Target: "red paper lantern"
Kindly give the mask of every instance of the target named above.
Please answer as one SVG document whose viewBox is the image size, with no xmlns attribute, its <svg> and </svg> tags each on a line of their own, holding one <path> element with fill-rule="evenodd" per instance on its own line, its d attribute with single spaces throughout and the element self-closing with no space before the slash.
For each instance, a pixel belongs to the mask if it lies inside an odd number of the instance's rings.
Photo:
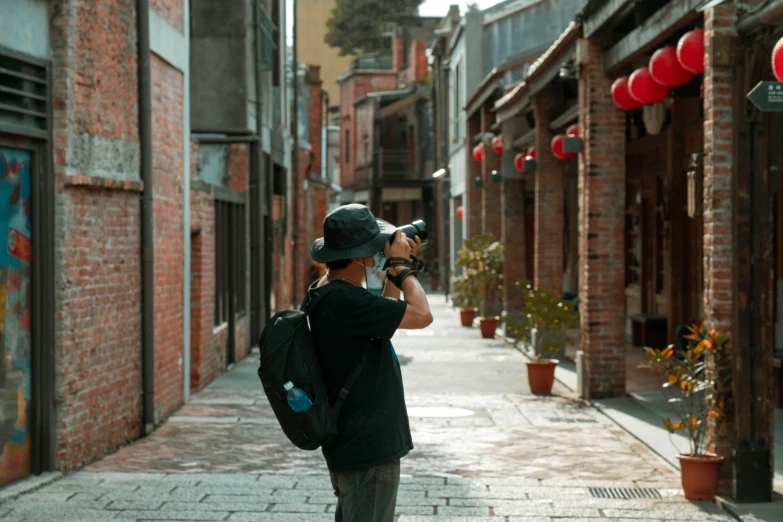
<svg viewBox="0 0 783 522">
<path fill-rule="evenodd" d="M 456 208 L 456 215 L 458 219 L 462 219 L 464 216 L 464 207 L 462 206 L 460 206 Z"/>
<path fill-rule="evenodd" d="M 772 54 L 772 64 L 773 72 L 778 81 L 783 82 L 783 38 L 777 42 L 774 48 Z"/>
<path fill-rule="evenodd" d="M 687 70 L 679 63 L 677 56 L 677 49 L 671 45 L 658 50 L 653 55 L 650 62 L 649 69 L 651 75 L 656 82 L 667 87 L 675 87 L 683 85 L 689 82 L 694 74 Z"/>
<path fill-rule="evenodd" d="M 574 124 L 570 126 L 569 126 L 566 131 L 566 136 L 580 136 L 580 131 L 579 126 L 578 124 Z"/>
<path fill-rule="evenodd" d="M 537 157 L 537 151 L 536 147 L 532 146 L 534 147 L 530 147 L 527 152 L 527 156 L 532 157 L 530 158 L 536 159 Z"/>
<path fill-rule="evenodd" d="M 525 172 L 524 166 L 525 154 L 523 153 L 519 153 L 515 156 L 514 161 L 515 168 L 521 173 Z"/>
<path fill-rule="evenodd" d="M 564 151 L 564 143 L 565 135 L 559 134 L 552 139 L 551 144 L 552 151 L 553 155 L 559 159 L 563 160 L 568 159 L 568 155 Z"/>
<path fill-rule="evenodd" d="M 694 73 L 700 73 L 704 72 L 705 49 L 704 40 L 704 29 L 697 29 L 687 33 L 679 40 L 677 48 L 677 58 L 681 66 L 688 71 Z"/>
<path fill-rule="evenodd" d="M 473 156 L 476 161 L 482 161 L 484 157 L 484 144 L 480 142 L 473 150 Z"/>
<path fill-rule="evenodd" d="M 615 103 L 621 109 L 628 111 L 637 110 L 643 107 L 643 105 L 633 98 L 630 93 L 628 87 L 629 78 L 625 76 L 615 80 L 611 88 L 612 96 Z"/>
<path fill-rule="evenodd" d="M 669 88 L 656 82 L 651 75 L 648 67 L 643 67 L 635 71 L 630 77 L 628 82 L 629 92 L 631 96 L 639 102 L 647 105 L 657 103 L 663 101 L 669 94 Z"/>
<path fill-rule="evenodd" d="M 503 139 L 502 135 L 496 135 L 491 141 L 491 145 L 494 152 L 498 154 L 502 154 L 504 149 Z"/>
</svg>

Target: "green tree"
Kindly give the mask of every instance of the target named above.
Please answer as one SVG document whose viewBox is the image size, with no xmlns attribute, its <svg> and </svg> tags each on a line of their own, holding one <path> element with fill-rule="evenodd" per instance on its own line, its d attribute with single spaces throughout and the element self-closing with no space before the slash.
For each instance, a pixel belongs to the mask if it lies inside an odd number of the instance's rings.
<svg viewBox="0 0 783 522">
<path fill-rule="evenodd" d="M 337 0 L 332 16 L 327 23 L 328 30 L 324 41 L 330 46 L 340 50 L 340 55 L 352 55 L 384 51 L 388 51 L 389 47 L 383 35 L 385 29 L 394 24 L 405 27 L 418 25 L 418 9 L 423 0 Z"/>
</svg>

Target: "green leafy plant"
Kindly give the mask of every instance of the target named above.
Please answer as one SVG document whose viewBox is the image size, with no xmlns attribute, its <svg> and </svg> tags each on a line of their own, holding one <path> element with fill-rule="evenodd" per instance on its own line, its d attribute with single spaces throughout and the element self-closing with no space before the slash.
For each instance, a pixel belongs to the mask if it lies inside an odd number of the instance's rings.
<svg viewBox="0 0 783 522">
<path fill-rule="evenodd" d="M 474 277 L 467 276 L 454 278 L 452 282 L 452 293 L 455 304 L 461 309 L 465 310 L 476 309 L 478 306 L 478 290 L 476 287 L 477 279 Z"/>
<path fill-rule="evenodd" d="M 553 291 L 544 289 L 535 289 L 530 281 L 524 280 L 515 283 L 515 290 L 523 293 L 523 305 L 519 319 L 506 318 L 508 334 L 514 344 L 521 344 L 532 359 L 539 361 L 551 359 L 560 352 L 564 344 L 573 345 L 575 340 L 568 333 L 579 328 L 579 315 L 573 308 L 571 302 L 555 299 Z M 533 345 L 533 330 L 536 330 L 536 346 Z"/>
<path fill-rule="evenodd" d="M 683 349 L 671 345 L 663 350 L 648 348 L 646 352 L 650 358 L 639 366 L 650 369 L 665 377 L 664 390 L 669 396 L 669 403 L 675 414 L 675 421 L 668 417 L 664 421 L 664 427 L 671 433 L 682 431 L 688 435 L 691 456 L 705 455 L 710 442 L 708 428 L 710 419 L 721 419 L 726 413 L 726 403 L 731 384 L 731 369 L 729 365 L 726 346 L 729 341 L 729 333 L 719 333 L 714 329 L 707 330 L 702 322 L 688 326 L 689 334 L 684 337 L 688 345 Z"/>
<path fill-rule="evenodd" d="M 502 302 L 504 295 L 503 282 L 505 257 L 503 244 L 497 241 L 492 233 L 488 233 L 475 236 L 464 241 L 462 247 L 458 252 L 456 264 L 465 268 L 466 274 L 463 278 L 469 281 L 468 286 L 470 291 L 476 291 L 475 297 L 478 302 L 487 305 L 492 305 Z"/>
</svg>

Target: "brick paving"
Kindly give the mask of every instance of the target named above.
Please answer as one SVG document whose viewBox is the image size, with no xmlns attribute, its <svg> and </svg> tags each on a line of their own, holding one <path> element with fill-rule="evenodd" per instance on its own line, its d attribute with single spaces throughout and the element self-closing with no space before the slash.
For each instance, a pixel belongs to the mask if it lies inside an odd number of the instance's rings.
<svg viewBox="0 0 783 522">
<path fill-rule="evenodd" d="M 437 321 L 427 331 L 400 333 L 393 342 L 403 365 L 415 450 L 403 460 L 401 485 L 397 511 L 399 522 L 420 522 L 691 521 L 733 521 L 713 504 L 685 502 L 678 487 L 678 475 L 618 426 L 557 384 L 552 397 L 537 397 L 528 392 L 523 357 L 498 341 L 481 340 L 477 329 L 460 329 L 457 315 L 437 297 L 433 306 Z M 0 521 L 144 521 L 203 520 L 301 522 L 333 521 L 335 501 L 321 453 L 298 451 L 284 438 L 263 395 L 255 373 L 256 357 L 249 358 L 198 395 L 152 435 L 39 490 L 0 504 Z M 652 488 L 660 498 L 627 500 L 594 498 L 590 488 Z"/>
</svg>

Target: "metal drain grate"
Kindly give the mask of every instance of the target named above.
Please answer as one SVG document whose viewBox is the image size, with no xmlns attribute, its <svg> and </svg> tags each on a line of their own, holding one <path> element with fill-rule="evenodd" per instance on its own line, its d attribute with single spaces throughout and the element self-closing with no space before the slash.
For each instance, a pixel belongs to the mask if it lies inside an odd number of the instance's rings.
<svg viewBox="0 0 783 522">
<path fill-rule="evenodd" d="M 498 370 L 495 370 L 495 373 L 501 375 L 520 375 L 525 374 L 527 373 L 525 369 L 502 369 Z"/>
<path fill-rule="evenodd" d="M 585 418 L 577 418 L 555 417 L 546 417 L 545 419 L 550 422 L 557 423 L 567 423 L 571 424 L 575 423 L 586 424 L 591 424 L 598 423 L 597 419 Z"/>
<path fill-rule="evenodd" d="M 649 488 L 608 488 L 602 487 L 594 488 L 590 487 L 589 490 L 590 494 L 593 498 L 616 499 L 625 499 L 629 500 L 636 499 L 661 499 L 662 497 L 660 493 L 657 489 Z"/>
</svg>

